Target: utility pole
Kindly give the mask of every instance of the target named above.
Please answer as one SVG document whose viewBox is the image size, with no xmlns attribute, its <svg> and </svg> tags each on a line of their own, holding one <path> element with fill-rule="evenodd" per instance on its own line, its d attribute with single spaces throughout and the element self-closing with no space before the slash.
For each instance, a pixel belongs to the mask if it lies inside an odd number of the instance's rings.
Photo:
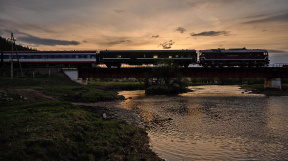
<svg viewBox="0 0 288 161">
<path fill-rule="evenodd" d="M 23 74 L 21 64 L 19 60 L 18 54 L 17 47 L 15 43 L 16 39 L 15 41 L 14 36 L 12 32 L 11 35 L 11 47 L 12 45 L 11 56 L 12 56 L 11 59 L 11 78 L 13 78 L 13 73 L 14 73 L 13 69 L 14 71 L 13 67 L 14 69 L 14 63 L 13 65 L 14 61 L 14 57 L 13 52 L 15 50 L 13 50 L 15 47 L 17 61 L 18 61 L 21 73 L 22 78 L 23 76 Z"/>
<path fill-rule="evenodd" d="M 13 33 L 11 33 L 11 42 L 12 46 L 11 55 L 12 55 L 11 60 L 11 78 L 13 78 L 13 52 L 14 38 Z"/>
</svg>

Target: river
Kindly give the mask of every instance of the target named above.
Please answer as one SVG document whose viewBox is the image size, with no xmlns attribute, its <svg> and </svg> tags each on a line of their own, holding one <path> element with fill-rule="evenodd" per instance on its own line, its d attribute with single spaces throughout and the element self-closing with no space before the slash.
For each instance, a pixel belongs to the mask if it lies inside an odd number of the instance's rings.
<svg viewBox="0 0 288 161">
<path fill-rule="evenodd" d="M 253 94 L 236 86 L 222 86 L 213 85 L 209 86 L 194 86 L 188 87 L 193 91 L 175 96 L 146 96 L 143 90 L 133 91 L 121 91 L 119 94 L 129 98 L 117 106 L 136 111 L 143 117 L 150 139 L 151 148 L 162 158 L 169 161 L 198 160 L 288 160 L 288 97 L 272 96 L 266 96 L 259 94 Z"/>
</svg>

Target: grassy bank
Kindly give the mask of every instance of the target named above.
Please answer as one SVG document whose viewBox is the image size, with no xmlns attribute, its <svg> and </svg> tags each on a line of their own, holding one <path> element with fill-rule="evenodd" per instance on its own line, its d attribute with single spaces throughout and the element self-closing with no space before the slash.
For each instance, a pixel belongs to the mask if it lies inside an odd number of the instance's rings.
<svg viewBox="0 0 288 161">
<path fill-rule="evenodd" d="M 145 86 L 143 81 L 142 83 L 136 82 L 97 82 L 89 81 L 89 85 L 98 87 L 102 89 L 106 89 L 110 90 L 108 89 L 119 90 L 145 90 Z"/>
<path fill-rule="evenodd" d="M 288 84 L 286 83 L 287 84 L 282 84 L 282 89 L 270 88 L 264 88 L 264 85 L 262 84 L 256 84 L 242 85 L 239 87 L 250 90 L 254 93 L 261 94 L 265 94 L 267 96 L 288 96 Z"/>
<path fill-rule="evenodd" d="M 100 89 L 87 86 L 83 86 L 79 84 L 72 81 L 65 77 L 44 77 L 42 78 L 13 78 L 15 79 L 7 78 L 0 78 L 1 80 L 0 85 L 0 89 L 28 89 L 26 88 L 42 91 L 43 93 L 56 98 L 59 100 L 64 101 L 84 102 L 107 101 L 117 99 L 118 97 L 116 92 L 102 90 Z"/>
<path fill-rule="evenodd" d="M 108 92 L 95 88 L 82 86 L 75 83 L 64 77 L 49 77 L 45 78 L 0 78 L 0 143 L 0 160 L 161 160 L 149 149 L 148 142 L 148 137 L 145 130 L 128 124 L 124 121 L 112 121 L 104 120 L 98 114 L 90 112 L 84 109 L 66 102 L 77 98 L 77 101 L 88 101 L 111 100 L 116 98 L 116 92 Z"/>
</svg>

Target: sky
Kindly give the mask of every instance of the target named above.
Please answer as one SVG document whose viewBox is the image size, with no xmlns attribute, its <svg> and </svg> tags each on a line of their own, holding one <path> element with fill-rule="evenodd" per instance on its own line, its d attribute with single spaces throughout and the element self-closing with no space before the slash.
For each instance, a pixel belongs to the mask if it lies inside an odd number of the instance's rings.
<svg viewBox="0 0 288 161">
<path fill-rule="evenodd" d="M 272 63 L 288 63 L 288 0 L 0 0 L 0 34 L 2 37 L 9 38 L 12 32 L 16 40 L 16 44 L 32 47 L 41 50 L 156 50 L 163 50 L 194 49 L 199 50 L 221 48 L 241 48 L 245 47 L 249 49 L 267 49 L 270 53 L 270 58 Z"/>
</svg>

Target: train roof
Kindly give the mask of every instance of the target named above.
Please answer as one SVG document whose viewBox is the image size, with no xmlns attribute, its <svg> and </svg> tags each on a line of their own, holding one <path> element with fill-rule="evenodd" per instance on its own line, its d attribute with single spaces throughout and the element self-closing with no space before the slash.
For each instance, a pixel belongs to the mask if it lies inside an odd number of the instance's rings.
<svg viewBox="0 0 288 161">
<path fill-rule="evenodd" d="M 248 53 L 255 52 L 268 52 L 267 50 L 263 49 L 249 49 L 243 48 L 239 49 L 238 48 L 234 49 L 214 49 L 204 50 L 200 50 L 200 52 L 212 52 L 210 53 L 215 52 L 220 52 L 225 53 L 232 52 L 236 53 L 239 52 L 243 53 L 244 52 L 250 52 Z"/>
<path fill-rule="evenodd" d="M 147 53 L 168 53 L 183 52 L 196 52 L 196 50 L 192 49 L 194 50 L 100 50 L 100 54 L 101 52 L 104 53 L 106 52 L 107 53 L 142 53 L 140 52 Z"/>
<path fill-rule="evenodd" d="M 95 50 L 91 51 L 93 50 L 84 50 L 80 51 L 81 50 L 77 51 L 17 51 L 17 54 L 73 54 L 88 53 L 97 53 L 97 51 Z M 1 51 L 5 54 L 11 54 L 12 52 L 12 51 Z M 16 54 L 16 51 L 14 51 L 13 50 L 13 54 Z"/>
</svg>

